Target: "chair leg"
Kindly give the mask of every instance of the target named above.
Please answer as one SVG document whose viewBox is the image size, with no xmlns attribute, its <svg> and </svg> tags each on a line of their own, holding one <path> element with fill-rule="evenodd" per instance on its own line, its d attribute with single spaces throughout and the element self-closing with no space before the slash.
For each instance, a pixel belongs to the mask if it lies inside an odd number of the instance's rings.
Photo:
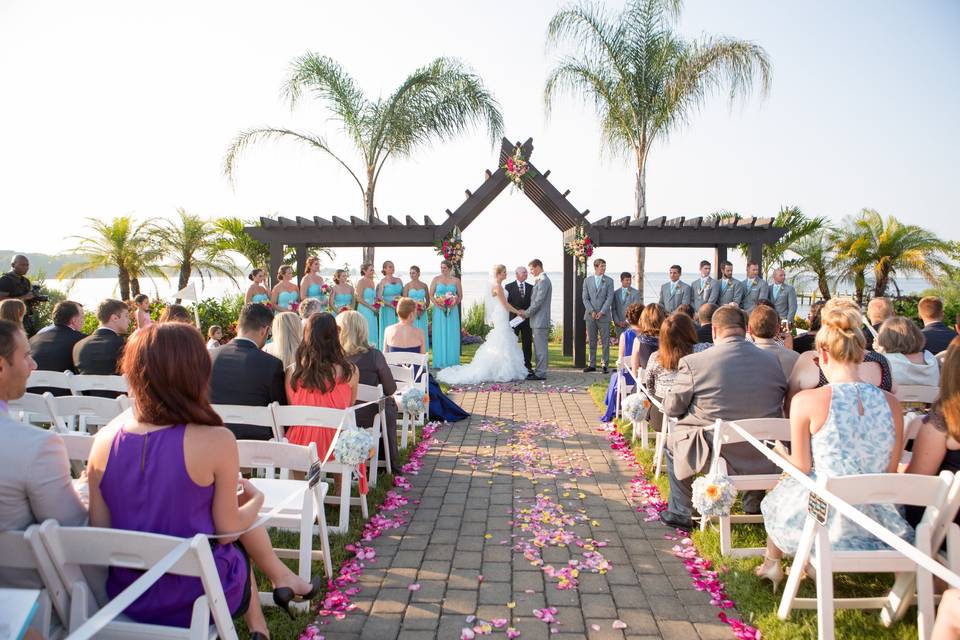
<svg viewBox="0 0 960 640">
<path fill-rule="evenodd" d="M 815 539 L 816 557 L 815 561 L 816 566 L 818 632 L 818 640 L 834 640 L 834 608 L 833 575 L 830 544 L 827 529 L 818 525 Z"/>
<path fill-rule="evenodd" d="M 644 420 L 640 422 L 641 435 L 640 440 L 642 449 L 647 449 L 649 445 L 649 440 L 648 421 Z"/>
<path fill-rule="evenodd" d="M 341 533 L 347 533 L 349 529 L 350 496 L 352 485 L 352 472 L 348 470 L 341 474 L 341 492 L 340 501 L 339 528 Z"/>
<path fill-rule="evenodd" d="M 309 583 L 311 579 L 312 551 L 312 540 L 313 524 L 315 517 L 313 510 L 317 506 L 312 504 L 314 501 L 310 491 L 306 491 L 303 496 L 301 512 L 301 517 L 298 565 L 298 576 Z"/>
<path fill-rule="evenodd" d="M 321 547 L 321 551 L 325 574 L 329 580 L 333 580 L 332 561 L 329 539 L 329 531 L 326 519 L 322 493 L 321 483 L 315 487 L 314 496 L 314 506 L 316 518 L 318 524 Z"/>
<path fill-rule="evenodd" d="M 720 531 L 720 547 L 722 555 L 730 555 L 732 547 L 731 522 L 731 519 L 729 515 L 719 517 Z"/>
<path fill-rule="evenodd" d="M 407 448 L 408 438 L 408 434 L 407 432 L 410 418 L 408 412 L 404 411 L 402 415 L 401 426 L 401 439 L 400 446 L 403 450 Z"/>
<path fill-rule="evenodd" d="M 661 471 L 664 453 L 665 435 L 663 431 L 662 431 L 657 434 L 654 456 L 656 464 L 655 468 L 654 479 L 659 478 Z"/>
<path fill-rule="evenodd" d="M 377 473 L 379 462 L 379 457 L 381 437 L 381 425 L 377 424 L 377 431 L 373 437 L 374 449 L 374 454 L 372 458 L 368 463 L 368 482 L 371 487 L 376 486 L 377 480 Z"/>
<path fill-rule="evenodd" d="M 384 453 L 384 463 L 388 474 L 392 468 L 388 436 L 387 431 L 388 427 L 385 420 L 385 415 L 381 413 L 381 423 L 382 445 Z"/>
<path fill-rule="evenodd" d="M 814 521 L 808 519 L 804 526 L 793 563 L 783 591 L 777 614 L 781 620 L 787 620 L 791 613 L 793 602 L 797 595 L 801 579 L 810 556 L 810 552 L 816 528 Z"/>
</svg>

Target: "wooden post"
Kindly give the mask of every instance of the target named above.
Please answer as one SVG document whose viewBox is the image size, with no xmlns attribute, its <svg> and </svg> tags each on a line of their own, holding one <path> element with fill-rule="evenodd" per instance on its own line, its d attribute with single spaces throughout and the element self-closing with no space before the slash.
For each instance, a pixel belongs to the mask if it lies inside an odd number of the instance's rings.
<svg viewBox="0 0 960 640">
<path fill-rule="evenodd" d="M 716 271 L 716 279 L 720 280 L 722 277 L 721 263 L 727 260 L 727 247 L 718 245 L 715 246 L 714 259 L 714 267 Z"/>
<path fill-rule="evenodd" d="M 296 264 L 295 269 L 296 281 L 298 285 L 302 282 L 303 274 L 305 268 L 307 253 L 307 244 L 299 244 L 295 246 L 296 256 Z"/>
<path fill-rule="evenodd" d="M 574 367 L 584 367 L 586 364 L 586 324 L 584 319 L 585 309 L 582 299 L 582 295 L 584 280 L 584 276 L 575 275 L 573 281 L 574 309 L 573 327 L 574 333 Z"/>
<path fill-rule="evenodd" d="M 573 356 L 574 348 L 574 323 L 573 319 L 575 303 L 574 298 L 574 258 L 564 253 L 563 258 L 563 313 L 562 317 L 563 337 L 563 355 L 567 357 Z"/>
<path fill-rule="evenodd" d="M 285 246 L 282 242 L 270 242 L 270 271 L 268 274 L 269 290 L 277 281 L 277 274 L 282 263 L 283 259 Z"/>
<path fill-rule="evenodd" d="M 755 242 L 750 244 L 749 261 L 757 263 L 760 267 L 759 275 L 763 279 L 765 273 L 764 269 L 765 265 L 762 264 L 762 254 L 763 244 L 759 242 Z"/>
</svg>

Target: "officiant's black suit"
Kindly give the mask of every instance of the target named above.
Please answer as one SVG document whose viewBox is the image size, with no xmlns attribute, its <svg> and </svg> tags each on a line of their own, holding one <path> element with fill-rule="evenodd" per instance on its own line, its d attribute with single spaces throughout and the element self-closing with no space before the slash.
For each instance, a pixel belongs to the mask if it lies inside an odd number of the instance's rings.
<svg viewBox="0 0 960 640">
<path fill-rule="evenodd" d="M 522 283 L 522 294 L 521 291 L 521 283 L 514 281 L 506 285 L 507 297 L 508 303 L 515 308 L 522 310 L 526 310 L 530 306 L 533 284 L 529 282 Z M 531 357 L 532 355 L 532 331 L 528 319 L 524 319 L 522 323 L 515 327 L 514 331 L 521 339 L 523 353 L 525 365 L 528 370 L 532 371 Z M 510 313 L 511 321 L 516 314 Z"/>
</svg>

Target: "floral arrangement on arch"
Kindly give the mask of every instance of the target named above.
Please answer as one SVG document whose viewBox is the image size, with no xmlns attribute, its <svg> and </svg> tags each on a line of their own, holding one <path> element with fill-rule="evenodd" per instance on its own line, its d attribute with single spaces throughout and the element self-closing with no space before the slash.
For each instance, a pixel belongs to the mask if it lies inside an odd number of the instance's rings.
<svg viewBox="0 0 960 640">
<path fill-rule="evenodd" d="M 565 252 L 576 259 L 576 275 L 582 277 L 586 275 L 586 267 L 587 261 L 593 254 L 596 247 L 581 225 L 576 229 L 575 238 L 569 242 L 565 244 Z"/>
<path fill-rule="evenodd" d="M 442 240 L 435 243 L 435 252 L 451 263 L 453 267 L 454 275 L 459 278 L 461 275 L 461 264 L 464 253 L 464 245 L 461 236 L 461 232 L 458 227 L 454 227 L 450 234 Z"/>
<path fill-rule="evenodd" d="M 505 171 L 508 178 L 517 189 L 523 190 L 525 180 L 532 178 L 535 174 L 535 170 L 532 168 L 527 160 L 523 158 L 521 146 L 517 145 L 515 148 L 512 156 L 507 157 L 505 164 L 502 167 Z"/>
<path fill-rule="evenodd" d="M 692 502 L 695 509 L 704 517 L 721 516 L 729 515 L 738 493 L 727 475 L 718 473 L 709 473 L 694 480 L 692 488 Z"/>
</svg>

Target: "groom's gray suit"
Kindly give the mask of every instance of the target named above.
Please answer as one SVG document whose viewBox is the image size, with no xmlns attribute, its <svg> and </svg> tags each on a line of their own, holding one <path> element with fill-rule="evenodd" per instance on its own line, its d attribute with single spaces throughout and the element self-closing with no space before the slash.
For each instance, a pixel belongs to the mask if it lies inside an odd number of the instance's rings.
<svg viewBox="0 0 960 640">
<path fill-rule="evenodd" d="M 548 339 L 551 322 L 550 317 L 550 309 L 552 297 L 552 284 L 546 273 L 542 273 L 536 279 L 531 296 L 530 303 L 524 314 L 528 319 L 532 331 L 535 355 L 536 359 L 534 373 L 542 377 L 546 375 L 548 363 Z"/>
<path fill-rule="evenodd" d="M 585 277 L 582 293 L 582 298 L 585 309 L 585 318 L 590 349 L 589 366 L 596 367 L 596 360 L 597 342 L 599 341 L 602 348 L 603 366 L 607 367 L 610 363 L 609 352 L 610 312 L 614 296 L 614 282 L 609 276 L 603 275 L 598 286 L 596 274 L 592 274 Z M 601 313 L 600 317 L 595 319 L 591 316 L 595 312 Z"/>
</svg>

